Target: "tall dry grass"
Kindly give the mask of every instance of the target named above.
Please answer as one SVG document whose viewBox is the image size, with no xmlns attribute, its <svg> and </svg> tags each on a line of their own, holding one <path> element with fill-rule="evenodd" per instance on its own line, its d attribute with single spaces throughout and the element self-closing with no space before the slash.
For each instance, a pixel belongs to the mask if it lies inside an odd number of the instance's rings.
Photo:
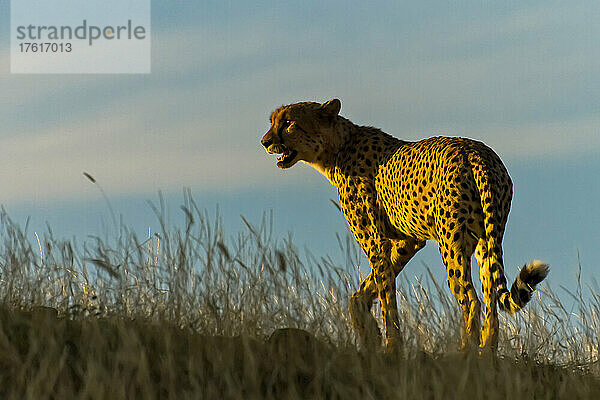
<svg viewBox="0 0 600 400">
<path fill-rule="evenodd" d="M 600 327 L 600 300 L 598 292 L 578 282 L 575 294 L 561 289 L 561 295 L 572 297 L 569 309 L 556 293 L 543 284 L 528 307 L 515 317 L 502 314 L 498 358 L 457 353 L 460 327 L 458 307 L 445 286 L 437 283 L 431 274 L 424 281 L 404 274 L 398 281 L 399 309 L 405 346 L 400 354 L 366 354 L 358 350 L 347 312 L 348 297 L 359 286 L 359 250 L 351 237 L 337 237 L 346 258 L 345 265 L 338 265 L 329 258 L 300 253 L 290 238 L 273 238 L 273 216 L 266 215 L 258 224 L 243 219 L 245 230 L 231 237 L 224 234 L 220 218 L 210 218 L 187 194 L 181 209 L 186 221 L 182 226 L 169 226 L 163 217 L 166 206 L 162 201 L 153 206 L 162 230 L 142 238 L 123 225 L 115 236 L 79 242 L 55 238 L 50 228 L 42 236 L 12 222 L 3 210 L 0 223 L 0 398 L 432 398 L 595 398 L 600 394 L 598 355 Z"/>
</svg>

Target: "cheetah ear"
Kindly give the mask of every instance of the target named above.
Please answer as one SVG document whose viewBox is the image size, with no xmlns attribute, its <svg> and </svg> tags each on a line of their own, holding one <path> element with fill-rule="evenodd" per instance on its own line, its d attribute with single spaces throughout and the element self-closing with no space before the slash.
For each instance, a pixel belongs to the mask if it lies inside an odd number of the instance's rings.
<svg viewBox="0 0 600 400">
<path fill-rule="evenodd" d="M 321 105 L 321 110 L 328 116 L 337 116 L 341 108 L 341 103 L 339 99 L 333 99 Z"/>
</svg>

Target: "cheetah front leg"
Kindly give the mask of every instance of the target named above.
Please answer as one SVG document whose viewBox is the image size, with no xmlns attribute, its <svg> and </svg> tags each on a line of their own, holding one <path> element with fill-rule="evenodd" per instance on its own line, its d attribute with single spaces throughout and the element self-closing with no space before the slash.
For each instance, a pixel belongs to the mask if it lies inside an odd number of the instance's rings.
<svg viewBox="0 0 600 400">
<path fill-rule="evenodd" d="M 370 349 L 380 346 L 381 341 L 381 334 L 376 321 L 371 312 L 371 308 L 374 300 L 378 294 L 373 271 L 371 271 L 355 293 L 351 297 L 349 306 L 349 310 L 353 326 L 358 335 L 360 341 L 363 348 Z"/>
<path fill-rule="evenodd" d="M 371 272 L 357 293 L 352 297 L 350 305 L 350 312 L 355 326 L 364 346 L 371 349 L 381 339 L 379 334 L 375 340 L 374 333 L 376 329 L 376 323 L 369 311 L 373 300 L 378 295 L 385 331 L 385 339 L 388 350 L 397 347 L 399 336 L 399 322 L 396 298 L 396 283 L 391 261 L 391 244 L 389 240 L 381 239 L 371 239 L 360 244 L 367 255 L 371 266 Z"/>
<path fill-rule="evenodd" d="M 391 260 L 393 269 L 396 276 L 400 273 L 413 256 L 426 245 L 426 241 L 422 240 L 417 240 L 408 236 L 402 235 L 401 238 L 390 240 L 392 245 L 390 258 Z"/>
<path fill-rule="evenodd" d="M 398 338 L 399 319 L 397 310 L 395 278 L 417 251 L 425 245 L 425 241 L 418 241 L 407 237 L 401 240 L 390 240 L 391 248 L 384 249 L 384 259 L 378 262 L 387 263 L 389 261 L 392 268 L 387 268 L 388 273 L 379 274 L 375 273 L 375 267 L 362 283 L 359 289 L 352 297 L 350 301 L 349 309 L 353 325 L 364 348 L 371 348 L 381 345 L 381 335 L 376 321 L 371 313 L 371 309 L 374 299 L 379 296 L 382 307 L 382 313 L 386 327 L 386 341 L 389 346 L 393 347 Z M 367 243 L 360 243 L 367 248 Z M 379 261 L 374 259 L 375 264 Z"/>
<path fill-rule="evenodd" d="M 398 272 L 422 245 L 411 238 L 389 230 L 386 212 L 378 206 L 375 188 L 372 182 L 361 177 L 351 178 L 344 182 L 338 182 L 341 207 L 358 243 L 368 257 L 371 268 L 371 272 L 359 290 L 352 298 L 350 304 L 350 311 L 353 322 L 364 345 L 369 346 L 378 341 L 372 337 L 380 338 L 376 324 L 370 312 L 370 308 L 375 296 L 379 297 L 386 334 L 386 343 L 389 348 L 396 346 L 399 330 L 399 322 L 396 297 L 396 284 L 395 279 Z"/>
<path fill-rule="evenodd" d="M 391 267 L 391 261 L 386 260 L 380 261 L 374 265 L 375 271 L 375 282 L 377 286 L 381 311 L 385 329 L 385 336 L 387 349 L 390 350 L 397 348 L 400 340 L 400 327 L 398 310 L 397 306 L 396 285 L 396 275 Z"/>
</svg>

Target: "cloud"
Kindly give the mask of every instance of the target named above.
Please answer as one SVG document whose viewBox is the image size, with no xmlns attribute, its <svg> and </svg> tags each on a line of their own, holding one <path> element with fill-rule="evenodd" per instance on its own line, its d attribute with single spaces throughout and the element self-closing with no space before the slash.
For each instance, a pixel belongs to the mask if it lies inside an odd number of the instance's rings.
<svg viewBox="0 0 600 400">
<path fill-rule="evenodd" d="M 85 171 L 93 175 L 108 193 L 126 194 L 176 190 L 186 187 L 197 187 L 210 191 L 226 191 L 251 187 L 273 180 L 279 172 L 274 166 L 274 158 L 268 157 L 258 142 L 266 122 L 266 116 L 261 115 L 258 119 L 264 121 L 253 128 L 245 121 L 251 117 L 247 111 L 236 111 L 236 118 L 228 118 L 228 109 L 214 114 L 200 111 L 191 115 L 191 110 L 178 114 L 178 103 L 191 104 L 193 92 L 183 91 L 175 96 L 178 102 L 168 102 L 151 90 L 141 92 L 125 105 L 118 101 L 107 103 L 93 114 L 40 127 L 25 134 L 8 135 L 0 140 L 4 155 L 0 160 L 0 187 L 4 188 L 3 203 L 13 203 L 25 198 L 47 199 L 84 198 L 97 195 L 92 186 L 81 174 Z M 290 175 L 302 175 L 301 170 Z"/>
<path fill-rule="evenodd" d="M 545 160 L 549 161 L 559 158 L 575 158 L 596 156 L 600 150 L 600 140 L 598 133 L 600 129 L 600 117 L 593 116 L 571 120 L 553 121 L 518 125 L 490 126 L 483 133 L 473 132 L 465 132 L 465 136 L 476 137 L 482 137 L 485 142 L 496 150 L 504 158 L 517 162 L 525 162 L 529 160 Z"/>
<path fill-rule="evenodd" d="M 485 141 L 506 158 L 518 161 L 538 157 L 575 157 L 600 151 L 600 120 L 597 116 L 600 58 L 589 38 L 598 28 L 577 27 L 583 9 L 536 8 L 470 21 L 459 15 L 444 25 L 446 15 L 439 15 L 430 29 L 403 27 L 402 38 L 393 26 L 370 25 L 364 36 L 345 39 L 325 26 L 304 27 L 305 31 L 243 19 L 221 30 L 215 25 L 184 25 L 153 31 L 153 62 L 151 75 L 47 75 L 43 76 L 2 74 L 0 85 L 0 119 L 0 144 L 4 155 L 0 161 L 4 203 L 25 198 L 68 198 L 88 196 L 91 185 L 81 174 L 84 170 L 96 176 L 106 191 L 122 193 L 153 192 L 191 186 L 213 191 L 262 186 L 269 187 L 286 182 L 304 182 L 308 168 L 294 168 L 283 176 L 257 142 L 267 127 L 267 115 L 278 105 L 299 100 L 326 100 L 334 96 L 343 99 L 342 114 L 359 124 L 375 125 L 396 136 L 411 140 L 441 134 L 468 136 Z M 8 65 L 8 49 L 0 50 L 0 64 Z"/>
</svg>

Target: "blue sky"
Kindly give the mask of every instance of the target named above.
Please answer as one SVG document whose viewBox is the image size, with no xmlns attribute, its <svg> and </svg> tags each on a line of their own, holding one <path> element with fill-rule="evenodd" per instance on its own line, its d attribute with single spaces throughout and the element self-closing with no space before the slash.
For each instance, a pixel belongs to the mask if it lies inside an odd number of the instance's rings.
<svg viewBox="0 0 600 400">
<path fill-rule="evenodd" d="M 500 154 L 515 181 L 515 195 L 505 243 L 506 269 L 512 280 L 517 266 L 539 257 L 552 265 L 551 283 L 572 280 L 579 250 L 585 273 L 598 276 L 600 143 L 600 6 L 597 1 L 565 2 L 447 2 L 442 1 L 381 3 L 322 1 L 287 2 L 185 1 L 152 2 L 152 74 L 144 75 L 9 75 L 9 0 L 0 0 L 0 150 L 1 203 L 19 223 L 31 216 L 31 230 L 41 230 L 47 221 L 58 234 L 84 241 L 87 234 L 98 234 L 110 218 L 98 189 L 81 175 L 84 170 L 96 177 L 115 208 L 131 226 L 142 231 L 155 222 L 146 202 L 162 190 L 176 214 L 183 187 L 190 187 L 198 202 L 212 211 L 218 202 L 230 232 L 242 228 L 240 213 L 257 222 L 264 211 L 273 210 L 278 232 L 292 231 L 298 245 L 318 255 L 338 256 L 335 234 L 345 232 L 345 222 L 328 201 L 337 194 L 318 173 L 301 164 L 283 173 L 260 147 L 258 140 L 268 128 L 268 114 L 279 105 L 302 100 L 325 101 L 335 96 L 342 100 L 342 114 L 358 124 L 374 125 L 398 137 L 411 140 L 442 134 L 471 137 L 486 142 Z M 415 259 L 408 273 L 422 274 L 421 261 L 441 272 L 441 262 L 433 243 Z"/>
</svg>

